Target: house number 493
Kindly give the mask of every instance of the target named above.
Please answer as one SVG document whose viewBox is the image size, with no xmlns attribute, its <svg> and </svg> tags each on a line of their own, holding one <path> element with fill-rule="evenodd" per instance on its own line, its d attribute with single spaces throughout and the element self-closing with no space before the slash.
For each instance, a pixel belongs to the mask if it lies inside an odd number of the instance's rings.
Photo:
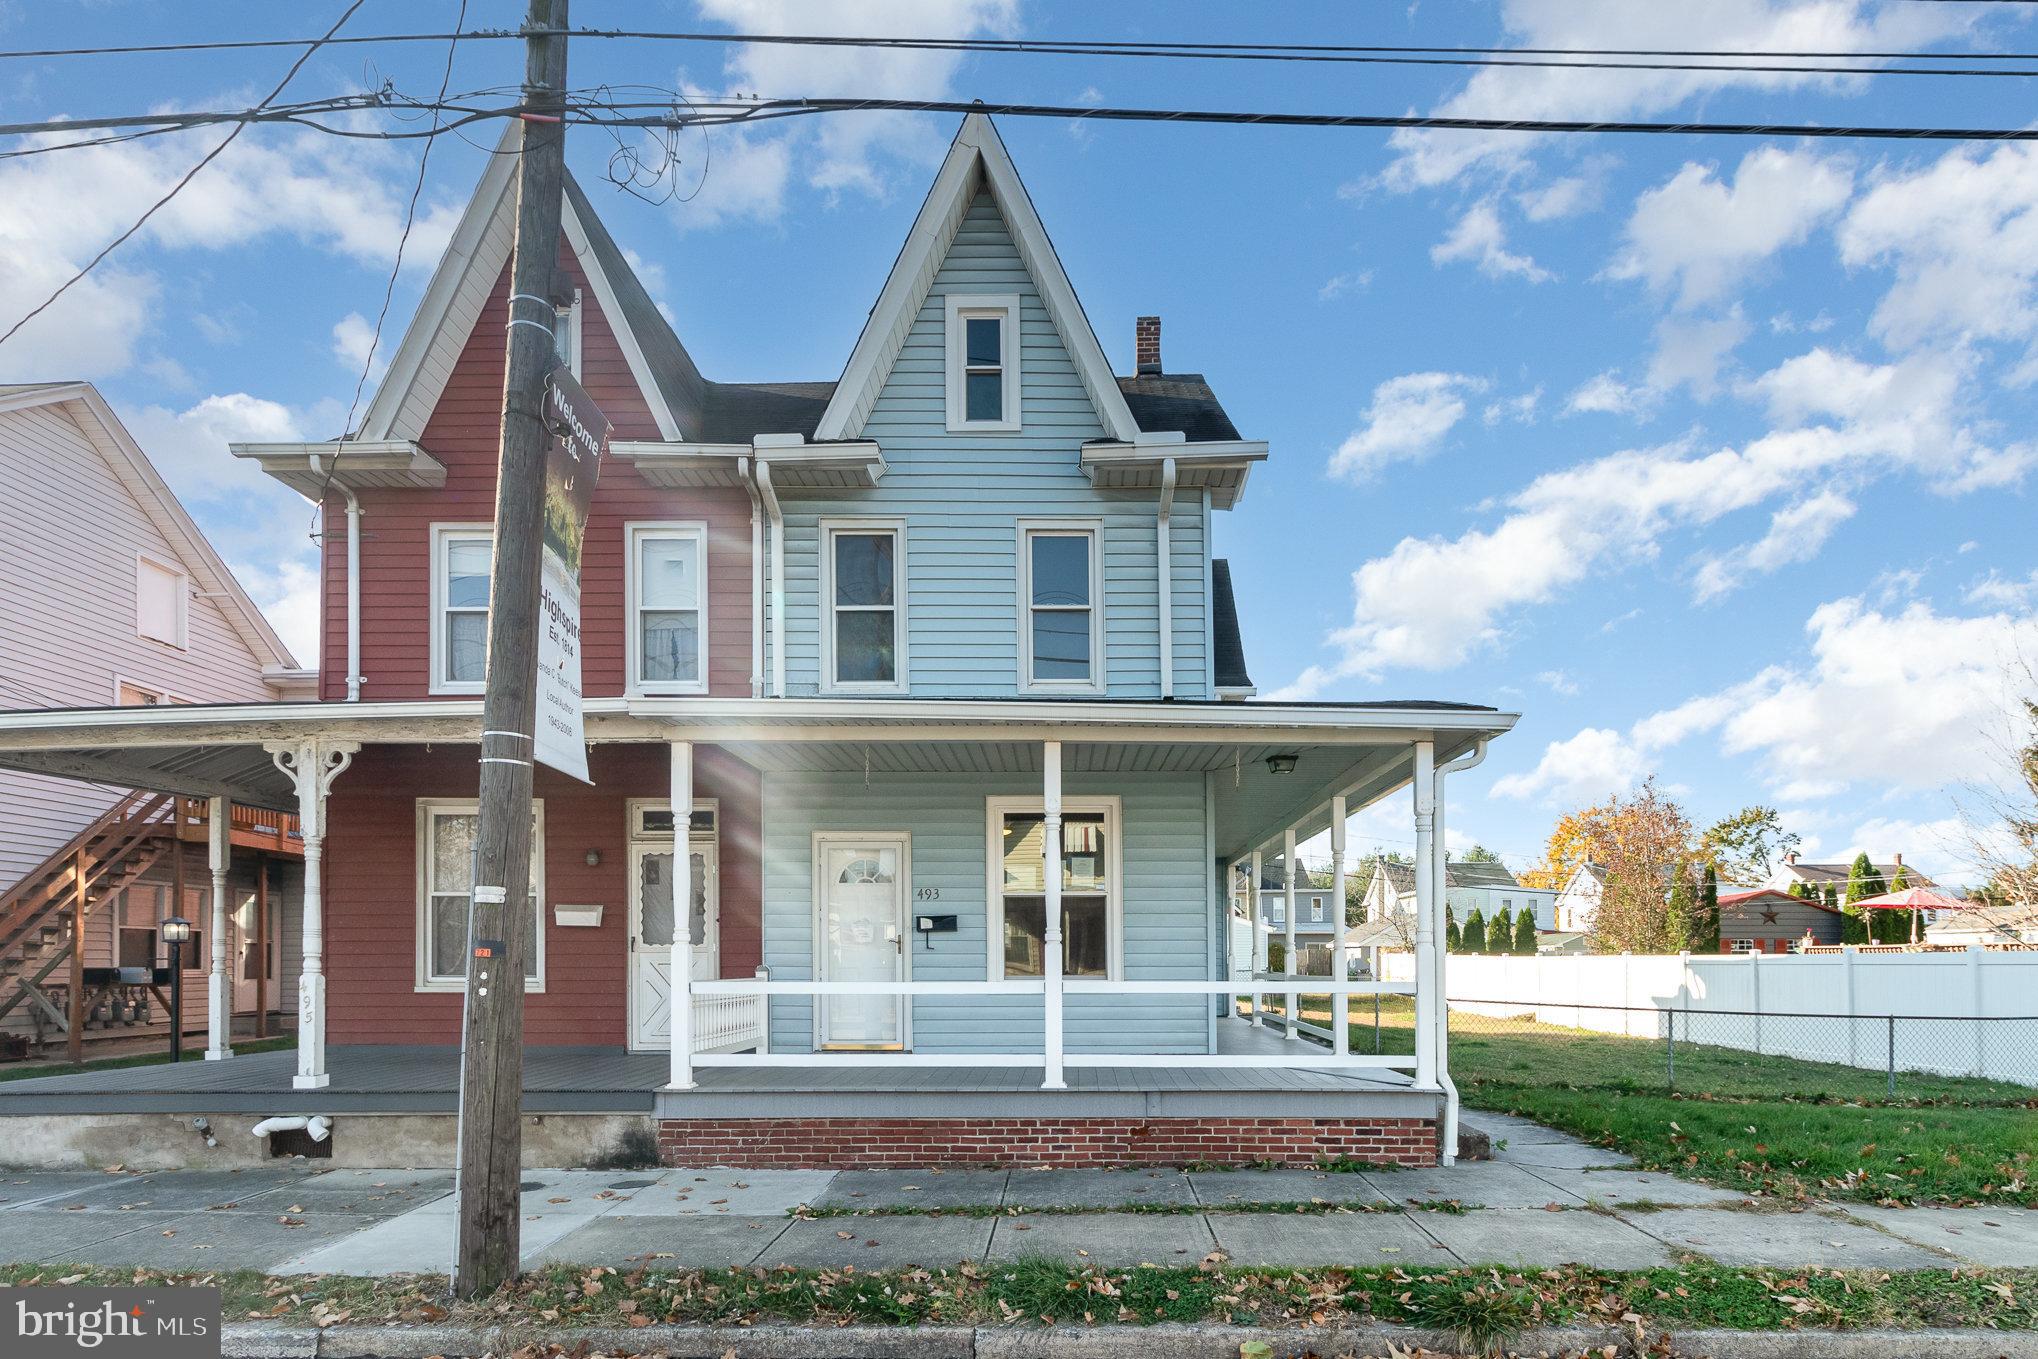
<svg viewBox="0 0 2038 1359">
<path fill-rule="evenodd" d="M 936 887 L 921 887 L 916 890 L 915 896 L 917 901 L 935 901 L 940 899 L 940 889 Z"/>
</svg>

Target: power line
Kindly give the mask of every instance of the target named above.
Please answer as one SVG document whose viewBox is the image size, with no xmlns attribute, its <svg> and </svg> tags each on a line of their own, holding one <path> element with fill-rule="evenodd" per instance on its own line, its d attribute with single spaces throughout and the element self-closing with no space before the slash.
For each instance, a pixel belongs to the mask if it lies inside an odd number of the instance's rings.
<svg viewBox="0 0 2038 1359">
<path fill-rule="evenodd" d="M 154 214 L 173 199 L 208 165 L 229 147 L 247 126 L 245 121 L 237 122 L 225 138 L 201 159 L 174 185 L 151 205 L 133 224 L 107 245 L 47 298 L 14 323 L 0 338 L 0 345 L 4 345 L 30 321 L 43 312 L 144 226 Z M 282 79 L 255 108 L 261 110 L 277 97 L 318 49 L 315 43 L 306 49 L 289 68 Z M 328 32 L 328 38 L 336 33 L 366 1 L 353 0 Z"/>
<path fill-rule="evenodd" d="M 1902 50 L 1675 48 L 1498 47 L 1462 45 L 1187 42 L 1172 40 L 1018 39 L 741 33 L 578 28 L 546 31 L 577 38 L 664 41 L 726 45 L 791 45 L 1064 54 L 1203 55 L 1213 58 L 1280 56 L 1308 59 L 1382 55 L 1425 55 L 1455 57 L 1594 57 L 1705 58 L 1728 60 L 1856 60 L 1994 61 L 2038 60 L 2038 53 L 1944 52 Z M 246 50 L 306 46 L 323 41 L 315 38 L 279 38 L 0 51 L 0 60 Z M 522 40 L 523 30 L 493 28 L 454 32 L 359 35 L 327 39 L 328 45 L 507 40 Z M 1965 3 L 1984 3 L 1990 0 L 1958 0 Z"/>
</svg>

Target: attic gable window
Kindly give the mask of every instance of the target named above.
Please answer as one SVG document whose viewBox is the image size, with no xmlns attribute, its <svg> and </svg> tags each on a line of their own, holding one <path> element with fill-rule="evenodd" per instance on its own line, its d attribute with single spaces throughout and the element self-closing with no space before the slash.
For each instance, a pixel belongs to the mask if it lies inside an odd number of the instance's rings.
<svg viewBox="0 0 2038 1359">
<path fill-rule="evenodd" d="M 137 557 L 137 632 L 140 637 L 180 648 L 186 647 L 188 624 L 188 583 L 186 574 L 171 564 L 146 555 Z"/>
<path fill-rule="evenodd" d="M 952 432 L 1014 432 L 1020 429 L 1021 380 L 1019 330 L 1020 299 L 1015 295 L 980 296 L 948 295 L 945 300 L 947 428 Z"/>
</svg>

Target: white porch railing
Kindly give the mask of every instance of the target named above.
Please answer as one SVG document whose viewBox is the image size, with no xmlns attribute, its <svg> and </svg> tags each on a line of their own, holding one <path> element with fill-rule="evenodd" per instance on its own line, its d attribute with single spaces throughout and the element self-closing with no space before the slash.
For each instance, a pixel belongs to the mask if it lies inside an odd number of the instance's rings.
<svg viewBox="0 0 2038 1359">
<path fill-rule="evenodd" d="M 754 1047 L 762 1051 L 766 1040 L 764 1019 L 766 1003 L 761 996 L 704 994 L 697 984 L 692 997 L 692 1042 L 697 1051 L 704 1053 L 736 1052 Z"/>
<path fill-rule="evenodd" d="M 1208 1053 L 1066 1052 L 1059 1033 L 1047 1032 L 1040 1050 L 993 1052 L 894 1052 L 838 1051 L 769 1052 L 761 1041 L 755 1051 L 709 1051 L 697 1021 L 696 1041 L 686 1059 L 691 1067 L 1051 1067 L 1049 1053 L 1054 1053 L 1063 1067 L 1238 1068 L 1335 1070 L 1415 1069 L 1418 1059 L 1412 1054 L 1355 1054 L 1298 1043 L 1293 1053 L 1250 1055 Z M 1046 1005 L 1048 983 L 1044 980 L 849 982 L 729 979 L 691 982 L 698 1017 L 700 1002 L 747 1001 L 761 1007 L 772 997 L 807 998 L 830 996 L 1040 996 L 1044 1017 L 1060 1018 L 1060 1008 Z M 1414 996 L 1416 987 L 1411 983 L 1308 977 L 1254 979 L 1245 987 L 1228 980 L 1080 981 L 1059 987 L 1063 997 L 1180 995 L 1217 997 L 1248 993 L 1281 996 L 1295 1009 L 1301 996 L 1324 996 L 1333 1000 L 1375 995 Z"/>
</svg>

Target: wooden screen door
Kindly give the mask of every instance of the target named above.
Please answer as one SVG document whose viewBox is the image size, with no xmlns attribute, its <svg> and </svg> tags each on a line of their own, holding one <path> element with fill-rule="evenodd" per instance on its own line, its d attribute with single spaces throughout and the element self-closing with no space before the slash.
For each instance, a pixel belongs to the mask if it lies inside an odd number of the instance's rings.
<svg viewBox="0 0 2038 1359">
<path fill-rule="evenodd" d="M 673 850 L 667 845 L 632 844 L 630 969 L 631 1029 L 633 1048 L 670 1050 L 671 1042 L 671 953 L 675 927 Z M 693 981 L 719 977 L 718 863 L 714 841 L 695 840 L 692 846 L 692 908 L 689 913 Z"/>
<path fill-rule="evenodd" d="M 903 835 L 842 835 L 817 838 L 819 980 L 838 982 L 885 982 L 903 980 L 906 967 L 905 899 L 907 842 Z M 896 1049 L 906 1045 L 905 1008 L 899 995 L 823 996 L 819 1004 L 819 1036 L 822 1047 L 856 1049 Z"/>
</svg>

